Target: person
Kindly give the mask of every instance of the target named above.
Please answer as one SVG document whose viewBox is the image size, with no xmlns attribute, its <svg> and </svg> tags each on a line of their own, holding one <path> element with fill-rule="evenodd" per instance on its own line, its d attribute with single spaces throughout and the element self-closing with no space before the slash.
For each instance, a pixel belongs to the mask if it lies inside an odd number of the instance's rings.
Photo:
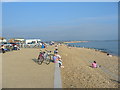
<svg viewBox="0 0 120 90">
<path fill-rule="evenodd" d="M 56 53 L 58 53 L 58 49 L 55 49 L 54 51 L 54 55 Z"/>
<path fill-rule="evenodd" d="M 43 41 L 42 44 L 41 48 L 45 48 Z"/>
<path fill-rule="evenodd" d="M 62 59 L 60 55 L 56 52 L 55 55 L 57 64 L 58 63 L 59 63 L 59 67 L 64 68 L 64 66 L 62 64 Z"/>
<path fill-rule="evenodd" d="M 56 54 L 54 54 L 53 59 L 54 63 L 56 63 L 57 58 Z"/>
<path fill-rule="evenodd" d="M 58 45 L 55 45 L 55 49 L 58 49 Z"/>
<path fill-rule="evenodd" d="M 92 68 L 97 68 L 97 64 L 95 60 L 92 64 Z"/>
<path fill-rule="evenodd" d="M 2 53 L 5 53 L 5 46 L 3 44 L 2 47 L 1 45 Z"/>
<path fill-rule="evenodd" d="M 14 48 L 14 50 L 17 50 L 17 45 L 15 43 Z"/>
<path fill-rule="evenodd" d="M 108 53 L 107 54 L 107 55 L 107 56 L 111 57 L 113 56 Z"/>
<path fill-rule="evenodd" d="M 46 48 L 47 47 L 45 43 L 44 44 L 44 48 Z"/>
</svg>

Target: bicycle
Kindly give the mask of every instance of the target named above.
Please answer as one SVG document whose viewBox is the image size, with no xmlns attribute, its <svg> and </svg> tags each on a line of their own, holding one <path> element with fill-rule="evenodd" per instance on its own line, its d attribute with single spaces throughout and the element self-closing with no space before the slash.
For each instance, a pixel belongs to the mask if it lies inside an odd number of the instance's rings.
<svg viewBox="0 0 120 90">
<path fill-rule="evenodd" d="M 44 60 L 43 53 L 41 51 L 38 57 L 38 64 L 41 65 L 42 64 Z"/>
<path fill-rule="evenodd" d="M 52 53 L 51 55 L 51 51 L 47 51 L 45 52 L 40 52 L 39 56 L 38 57 L 38 64 L 40 65 L 45 61 L 46 64 L 48 65 L 50 62 L 52 58 L 51 57 Z M 49 52 L 50 52 L 50 53 L 49 54 Z"/>
<path fill-rule="evenodd" d="M 52 58 L 52 56 L 51 51 L 47 51 L 47 49 L 45 55 L 44 53 L 44 58 L 45 62 L 47 65 L 51 62 Z"/>
</svg>

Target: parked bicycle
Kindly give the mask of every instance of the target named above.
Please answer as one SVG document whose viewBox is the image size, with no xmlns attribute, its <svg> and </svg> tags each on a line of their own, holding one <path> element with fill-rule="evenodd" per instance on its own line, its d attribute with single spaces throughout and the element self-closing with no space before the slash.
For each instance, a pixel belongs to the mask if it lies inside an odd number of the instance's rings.
<svg viewBox="0 0 120 90">
<path fill-rule="evenodd" d="M 52 56 L 51 51 L 41 52 L 43 51 L 41 51 L 38 57 L 38 64 L 40 65 L 44 62 L 48 65 L 52 59 L 53 54 Z"/>
</svg>

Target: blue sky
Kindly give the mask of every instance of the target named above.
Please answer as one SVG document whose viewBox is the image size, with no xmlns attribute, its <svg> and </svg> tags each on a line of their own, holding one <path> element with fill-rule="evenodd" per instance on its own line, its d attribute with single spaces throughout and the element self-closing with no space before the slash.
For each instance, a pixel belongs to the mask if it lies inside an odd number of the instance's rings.
<svg viewBox="0 0 120 90">
<path fill-rule="evenodd" d="M 3 3 L 2 8 L 2 16 L 3 20 L 2 21 L 3 27 L 2 32 L 3 30 L 3 37 L 10 38 L 20 37 L 21 38 L 39 38 L 43 40 L 111 40 L 118 39 L 118 3 L 116 2 L 55 2 L 38 2 L 34 3 L 26 2 L 10 2 L 8 3 Z"/>
</svg>

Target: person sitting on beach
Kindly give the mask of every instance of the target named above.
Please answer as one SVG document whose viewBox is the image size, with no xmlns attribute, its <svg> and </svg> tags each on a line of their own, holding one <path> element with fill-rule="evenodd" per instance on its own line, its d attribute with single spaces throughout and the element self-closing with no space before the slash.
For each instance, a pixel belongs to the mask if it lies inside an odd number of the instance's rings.
<svg viewBox="0 0 120 90">
<path fill-rule="evenodd" d="M 107 54 L 107 55 L 107 56 L 111 57 L 113 56 L 108 53 Z"/>
<path fill-rule="evenodd" d="M 15 43 L 13 50 L 17 50 L 17 45 Z"/>
<path fill-rule="evenodd" d="M 53 59 L 54 63 L 56 63 L 57 58 L 56 54 L 54 54 Z"/>
<path fill-rule="evenodd" d="M 58 53 L 58 49 L 55 49 L 54 51 L 54 55 L 56 53 Z"/>
<path fill-rule="evenodd" d="M 92 64 L 92 68 L 97 68 L 97 64 L 95 60 Z"/>
<path fill-rule="evenodd" d="M 56 52 L 55 55 L 57 64 L 58 63 L 59 63 L 59 67 L 64 68 L 64 66 L 62 64 L 62 59 L 60 55 Z"/>
<path fill-rule="evenodd" d="M 55 45 L 55 49 L 58 49 L 58 45 Z"/>
</svg>

